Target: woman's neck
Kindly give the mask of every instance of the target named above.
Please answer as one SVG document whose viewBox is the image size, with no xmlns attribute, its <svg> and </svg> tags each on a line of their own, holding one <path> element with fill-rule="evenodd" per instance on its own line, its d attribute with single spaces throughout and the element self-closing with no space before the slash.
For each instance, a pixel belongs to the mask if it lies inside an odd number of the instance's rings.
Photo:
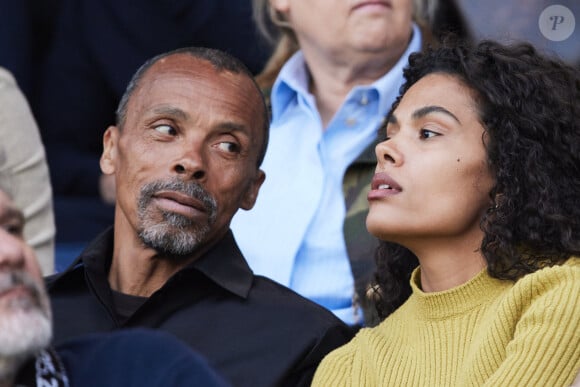
<svg viewBox="0 0 580 387">
<path fill-rule="evenodd" d="M 486 261 L 479 249 L 481 244 L 481 237 L 467 238 L 465 236 L 454 240 L 448 238 L 444 240 L 424 240 L 419 244 L 409 247 L 409 248 L 417 257 L 419 261 L 421 270 L 421 289 L 425 292 L 437 292 L 450 289 L 465 283 L 478 274 L 482 269 L 486 267 Z"/>
<path fill-rule="evenodd" d="M 468 257 L 461 259 L 442 259 L 431 261 L 420 260 L 421 274 L 421 289 L 427 293 L 444 291 L 461 285 L 467 282 L 478 274 L 486 265 L 485 260 L 479 254 L 478 256 Z"/>
<path fill-rule="evenodd" d="M 307 48 L 303 50 L 310 77 L 309 91 L 314 95 L 324 129 L 338 110 L 354 86 L 361 85 L 368 85 L 385 75 L 397 62 L 399 57 L 390 59 L 386 56 L 371 56 L 367 55 L 343 61 L 331 59 L 318 52 L 309 52 Z"/>
</svg>

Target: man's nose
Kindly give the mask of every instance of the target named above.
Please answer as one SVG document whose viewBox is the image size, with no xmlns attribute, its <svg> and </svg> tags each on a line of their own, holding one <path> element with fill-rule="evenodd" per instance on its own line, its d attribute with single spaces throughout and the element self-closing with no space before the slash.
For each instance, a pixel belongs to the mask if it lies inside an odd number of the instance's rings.
<svg viewBox="0 0 580 387">
<path fill-rule="evenodd" d="M 26 243 L 21 239 L 16 237 L 3 229 L 0 229 L 0 268 L 4 268 L 9 267 L 13 268 L 18 267 L 23 267 L 25 261 L 24 258 L 24 248 L 23 244 Z"/>
<path fill-rule="evenodd" d="M 177 174 L 182 175 L 186 178 L 191 178 L 195 180 L 203 180 L 207 174 L 205 166 L 205 161 L 201 150 L 197 147 L 191 147 L 191 148 L 183 150 L 183 153 L 174 164 L 173 169 Z"/>
</svg>

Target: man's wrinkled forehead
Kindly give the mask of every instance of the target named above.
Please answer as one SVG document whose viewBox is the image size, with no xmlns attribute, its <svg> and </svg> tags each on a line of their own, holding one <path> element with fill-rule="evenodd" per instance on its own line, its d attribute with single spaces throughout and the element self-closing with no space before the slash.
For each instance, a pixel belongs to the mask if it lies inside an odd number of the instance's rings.
<svg viewBox="0 0 580 387">
<path fill-rule="evenodd" d="M 253 122 L 257 117 L 259 124 L 254 121 L 251 126 L 263 127 L 260 118 L 265 117 L 265 109 L 261 92 L 247 74 L 240 72 L 233 72 L 224 68 L 218 68 L 208 60 L 183 53 L 178 53 L 160 59 L 145 72 L 129 104 L 133 108 L 139 106 L 135 102 L 144 98 L 148 101 L 153 94 L 158 95 L 158 91 L 170 89 L 173 82 L 192 81 L 192 88 L 197 89 L 200 95 L 205 95 L 208 99 L 200 101 L 209 104 L 207 108 L 211 108 L 212 100 L 217 99 L 232 105 L 240 105 L 240 111 L 244 112 L 243 116 L 247 116 L 249 111 L 254 110 L 249 116 Z"/>
<path fill-rule="evenodd" d="M 147 79 L 156 75 L 166 73 L 181 73 L 185 75 L 200 79 L 216 76 L 223 77 L 228 77 L 230 76 L 243 78 L 245 75 L 240 73 L 236 73 L 224 68 L 218 68 L 207 59 L 198 57 L 185 53 L 177 53 L 159 59 L 143 74 L 143 80 L 147 83 Z"/>
<path fill-rule="evenodd" d="M 179 79 L 195 83 L 199 83 L 199 87 L 211 88 L 215 89 L 216 96 L 220 96 L 225 99 L 226 93 L 220 93 L 220 90 L 225 90 L 238 89 L 239 100 L 256 98 L 256 102 L 261 96 L 260 91 L 253 85 L 253 81 L 246 74 L 234 72 L 226 69 L 216 67 L 209 61 L 203 58 L 198 58 L 188 54 L 180 53 L 168 56 L 160 59 L 151 66 L 143 75 L 130 99 L 134 100 L 138 97 L 146 96 L 154 89 L 164 89 L 170 87 L 172 80 Z"/>
</svg>

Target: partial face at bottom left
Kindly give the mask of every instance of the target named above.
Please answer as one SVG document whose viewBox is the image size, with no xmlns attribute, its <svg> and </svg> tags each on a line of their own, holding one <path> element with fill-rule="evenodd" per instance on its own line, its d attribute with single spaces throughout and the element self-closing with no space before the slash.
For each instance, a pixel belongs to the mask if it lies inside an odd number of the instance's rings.
<svg viewBox="0 0 580 387">
<path fill-rule="evenodd" d="M 48 345 L 52 336 L 50 307 L 39 266 L 33 251 L 26 243 L 23 238 L 24 219 L 21 211 L 17 209 L 12 201 L 5 193 L 0 190 L 0 358 L 20 357 L 29 355 Z"/>
</svg>

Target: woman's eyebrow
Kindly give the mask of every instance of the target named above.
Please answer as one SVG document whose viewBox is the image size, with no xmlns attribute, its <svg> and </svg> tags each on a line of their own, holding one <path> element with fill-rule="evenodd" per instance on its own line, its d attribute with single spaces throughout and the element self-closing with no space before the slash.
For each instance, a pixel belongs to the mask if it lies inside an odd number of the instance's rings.
<svg viewBox="0 0 580 387">
<path fill-rule="evenodd" d="M 431 113 L 442 113 L 449 116 L 454 119 L 454 120 L 460 124 L 461 124 L 460 120 L 452 113 L 448 110 L 440 106 L 432 105 L 429 106 L 426 106 L 419 109 L 413 112 L 412 116 L 415 120 L 416 119 L 422 118 Z"/>
</svg>

